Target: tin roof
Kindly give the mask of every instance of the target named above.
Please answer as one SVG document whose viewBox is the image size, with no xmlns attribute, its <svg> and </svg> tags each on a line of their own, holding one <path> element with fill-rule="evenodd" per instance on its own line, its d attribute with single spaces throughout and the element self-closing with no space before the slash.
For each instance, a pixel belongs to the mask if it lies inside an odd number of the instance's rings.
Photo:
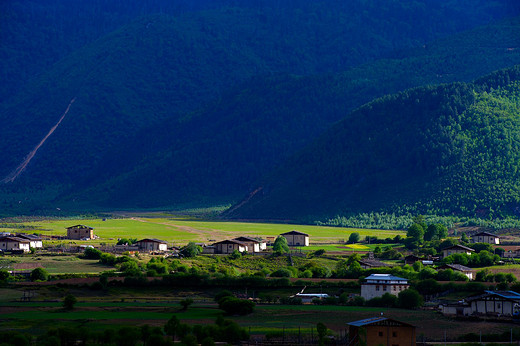
<svg viewBox="0 0 520 346">
<path fill-rule="evenodd" d="M 347 325 L 360 327 L 379 323 L 385 321 L 390 321 L 394 323 L 399 324 L 406 326 L 413 326 L 407 323 L 402 322 L 388 318 L 380 316 L 378 317 L 374 317 L 370 318 L 347 323 Z"/>
</svg>

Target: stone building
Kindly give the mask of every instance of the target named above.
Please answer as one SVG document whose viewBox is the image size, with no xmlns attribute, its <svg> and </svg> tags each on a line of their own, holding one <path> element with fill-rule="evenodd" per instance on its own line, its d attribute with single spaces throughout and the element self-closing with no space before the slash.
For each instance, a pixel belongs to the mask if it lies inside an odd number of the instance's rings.
<svg viewBox="0 0 520 346">
<path fill-rule="evenodd" d="M 361 285 L 361 295 L 365 300 L 369 300 L 376 297 L 380 297 L 387 293 L 394 295 L 398 295 L 398 293 L 405 290 L 409 288 L 408 280 L 406 279 L 391 275 L 392 274 L 370 274 Z"/>
<path fill-rule="evenodd" d="M 347 323 L 349 330 L 349 338 L 348 345 L 356 345 L 377 346 L 381 345 L 388 346 L 416 346 L 416 326 L 381 316 Z"/>
<path fill-rule="evenodd" d="M 289 246 L 309 246 L 309 235 L 305 233 L 293 230 L 293 231 L 288 232 L 281 234 L 280 235 L 286 238 Z"/>
<path fill-rule="evenodd" d="M 87 239 L 94 239 L 94 237 L 93 228 L 83 225 L 76 225 L 67 228 L 67 238 L 70 239 L 76 240 Z"/>
</svg>

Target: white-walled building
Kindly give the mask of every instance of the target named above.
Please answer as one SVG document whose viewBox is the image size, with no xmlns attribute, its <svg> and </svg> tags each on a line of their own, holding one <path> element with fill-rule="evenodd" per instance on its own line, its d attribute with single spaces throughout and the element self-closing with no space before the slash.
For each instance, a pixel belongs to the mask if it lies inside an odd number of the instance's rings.
<svg viewBox="0 0 520 346">
<path fill-rule="evenodd" d="M 30 241 L 26 239 L 21 238 L 14 236 L 5 236 L 0 238 L 0 250 L 7 251 L 18 251 L 29 252 L 30 250 Z"/>
<path fill-rule="evenodd" d="M 376 297 L 380 297 L 387 293 L 394 295 L 398 295 L 398 293 L 405 290 L 409 288 L 408 280 L 406 279 L 391 275 L 392 274 L 372 274 L 366 278 L 365 277 L 365 282 L 361 286 L 361 295 L 365 300 L 369 300 Z"/>
<path fill-rule="evenodd" d="M 31 249 L 32 248 L 42 248 L 43 246 L 42 240 L 41 237 L 38 236 L 33 234 L 17 234 L 16 237 L 24 239 L 29 240 Z"/>
<path fill-rule="evenodd" d="M 236 250 L 240 252 L 246 252 L 249 250 L 247 245 L 245 243 L 235 240 L 225 240 L 213 244 L 215 250 L 214 251 L 215 254 L 230 254 L 234 252 Z"/>
<path fill-rule="evenodd" d="M 471 253 L 475 251 L 474 249 L 461 245 L 456 245 L 446 248 L 442 249 L 443 257 L 444 258 L 445 258 L 453 254 L 462 254 L 471 255 Z"/>
<path fill-rule="evenodd" d="M 150 238 L 146 238 L 136 242 L 135 245 L 138 247 L 139 251 L 167 251 L 167 247 L 168 243 L 165 241 L 157 239 Z"/>
<path fill-rule="evenodd" d="M 488 232 L 479 232 L 479 233 L 472 235 L 472 243 L 486 243 L 498 245 L 499 243 L 499 236 L 496 235 Z"/>
<path fill-rule="evenodd" d="M 240 237 L 234 238 L 233 240 L 240 242 L 246 245 L 247 247 L 247 251 L 250 252 L 260 252 L 266 250 L 267 246 L 267 245 L 266 241 L 254 239 L 249 237 L 242 236 Z"/>
</svg>

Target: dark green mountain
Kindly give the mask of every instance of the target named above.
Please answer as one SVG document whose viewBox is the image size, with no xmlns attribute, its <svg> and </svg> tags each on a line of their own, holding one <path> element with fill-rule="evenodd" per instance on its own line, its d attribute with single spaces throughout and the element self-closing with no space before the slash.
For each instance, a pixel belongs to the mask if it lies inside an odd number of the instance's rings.
<svg viewBox="0 0 520 346">
<path fill-rule="evenodd" d="M 329 130 L 315 142 L 290 159 L 283 167 L 263 180 L 243 202 L 230 209 L 227 216 L 242 218 L 300 219 L 308 217 L 324 217 L 376 210 L 390 211 L 403 210 L 443 214 L 474 214 L 483 210 L 492 215 L 517 213 L 520 203 L 520 66 L 507 70 L 499 71 L 470 84 L 458 83 L 416 88 L 378 99 L 359 108 Z"/>
<path fill-rule="evenodd" d="M 5 205 L 33 199 L 36 191 L 44 191 L 46 200 L 67 188 L 59 202 L 68 203 L 73 199 L 104 206 L 157 206 L 206 201 L 229 201 L 243 195 L 257 179 L 351 110 L 375 97 L 418 85 L 474 78 L 480 74 L 511 65 L 518 57 L 515 20 L 492 26 L 479 33 L 483 41 L 462 38 L 453 48 L 431 40 L 498 18 L 519 13 L 516 1 L 456 1 L 441 4 L 426 0 L 410 2 L 376 0 L 296 2 L 267 1 L 242 3 L 233 1 L 189 3 L 169 6 L 163 1 L 140 2 L 129 0 L 124 10 L 116 11 L 119 1 L 113 0 L 111 12 L 103 13 L 104 1 L 94 1 L 92 7 L 83 12 L 54 0 L 49 7 L 39 1 L 3 3 L 0 53 L 9 59 L 2 62 L 2 70 L 9 86 L 3 89 L 4 100 L 0 106 L 0 177 L 6 177 L 56 124 L 71 101 L 75 100 L 65 118 L 42 146 L 14 184 L 4 184 L 0 187 Z M 94 29 L 77 27 L 82 14 Z"/>
<path fill-rule="evenodd" d="M 77 201 L 85 196 L 103 206 L 159 206 L 189 203 L 194 200 L 209 203 L 227 203 L 241 198 L 246 191 L 254 187 L 254 183 L 263 175 L 324 131 L 331 124 L 345 117 L 355 108 L 377 97 L 415 86 L 455 81 L 470 81 L 483 74 L 520 61 L 520 50 L 509 50 L 518 45 L 519 18 L 480 28 L 430 44 L 425 48 L 409 51 L 405 58 L 385 59 L 335 75 L 301 77 L 284 75 L 265 78 L 254 78 L 230 90 L 217 101 L 179 121 L 166 121 L 155 127 L 146 129 L 126 143 L 122 143 L 119 150 L 106 156 L 102 162 L 85 181 L 78 193 L 68 193 Z"/>
</svg>

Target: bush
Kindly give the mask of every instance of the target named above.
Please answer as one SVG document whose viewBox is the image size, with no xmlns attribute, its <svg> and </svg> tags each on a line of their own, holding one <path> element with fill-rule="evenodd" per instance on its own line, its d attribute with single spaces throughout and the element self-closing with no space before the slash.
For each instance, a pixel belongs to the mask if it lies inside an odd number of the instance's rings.
<svg viewBox="0 0 520 346">
<path fill-rule="evenodd" d="M 292 272 L 290 270 L 283 268 L 281 268 L 277 270 L 273 272 L 272 272 L 270 276 L 273 277 L 290 277 L 292 276 Z"/>
<path fill-rule="evenodd" d="M 77 301 L 76 297 L 70 294 L 68 294 L 64 299 L 62 303 L 62 306 L 67 310 L 72 310 L 77 302 Z"/>
<path fill-rule="evenodd" d="M 45 269 L 41 268 L 36 268 L 31 272 L 30 279 L 31 277 L 31 281 L 47 281 L 49 275 L 47 271 Z"/>
<path fill-rule="evenodd" d="M 233 315 L 246 315 L 252 313 L 255 305 L 252 301 L 240 299 L 233 297 L 223 297 L 219 302 L 219 308 L 223 310 L 228 314 Z"/>
<path fill-rule="evenodd" d="M 84 258 L 89 259 L 100 259 L 102 252 L 99 250 L 92 247 L 87 247 L 84 252 Z"/>
</svg>

